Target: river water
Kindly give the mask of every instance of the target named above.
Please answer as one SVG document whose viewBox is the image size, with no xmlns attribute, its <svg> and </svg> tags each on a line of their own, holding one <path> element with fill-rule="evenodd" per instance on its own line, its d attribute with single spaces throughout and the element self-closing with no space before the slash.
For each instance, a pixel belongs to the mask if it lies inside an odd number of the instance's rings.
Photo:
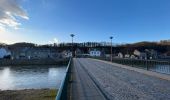
<svg viewBox="0 0 170 100">
<path fill-rule="evenodd" d="M 33 89 L 50 88 L 55 88 L 53 89 L 59 88 L 60 85 L 62 80 L 63 80 L 65 74 L 66 66 L 47 65 L 33 65 L 31 66 L 8 66 L 0 67 L 0 90 L 12 90 L 29 89 Z"/>
</svg>

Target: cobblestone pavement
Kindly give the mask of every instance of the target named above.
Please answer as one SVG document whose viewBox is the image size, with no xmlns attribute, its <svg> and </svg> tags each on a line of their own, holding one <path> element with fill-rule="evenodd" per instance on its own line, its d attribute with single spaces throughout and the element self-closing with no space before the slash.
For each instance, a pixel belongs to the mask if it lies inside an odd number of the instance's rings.
<svg viewBox="0 0 170 100">
<path fill-rule="evenodd" d="M 73 61 L 77 63 L 80 65 L 76 68 L 80 68 L 80 69 L 85 71 L 86 73 L 83 74 L 83 76 L 87 76 L 86 75 L 90 76 L 98 87 L 101 92 L 108 98 L 106 99 L 115 100 L 170 100 L 170 81 L 157 78 L 158 77 L 149 76 L 141 73 L 126 69 L 122 68 L 106 63 L 89 59 L 85 58 L 77 58 Z M 83 84 L 86 84 L 87 82 L 82 80 Z M 82 74 L 80 70 L 80 75 Z"/>
</svg>

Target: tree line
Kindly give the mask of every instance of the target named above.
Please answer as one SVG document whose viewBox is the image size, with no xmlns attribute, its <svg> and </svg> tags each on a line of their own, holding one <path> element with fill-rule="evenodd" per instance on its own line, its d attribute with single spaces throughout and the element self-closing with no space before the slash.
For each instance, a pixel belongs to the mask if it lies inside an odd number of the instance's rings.
<svg viewBox="0 0 170 100">
<path fill-rule="evenodd" d="M 111 43 L 109 42 L 92 42 L 76 43 L 58 43 L 42 45 L 38 45 L 38 44 L 22 42 L 23 43 L 17 43 L 8 45 L 3 43 L 0 43 L 0 47 L 6 47 L 10 49 L 17 48 L 27 47 L 32 48 L 51 48 L 61 50 L 70 50 L 73 44 L 73 48 L 74 50 L 79 49 L 84 52 L 88 52 L 89 48 L 97 48 L 106 52 L 107 53 L 111 52 L 110 51 Z M 136 49 L 142 51 L 144 51 L 146 49 L 153 49 L 161 53 L 164 53 L 170 51 L 170 40 L 162 40 L 159 42 L 150 42 L 146 41 L 140 42 L 129 44 L 114 44 L 113 47 L 113 52 L 117 53 L 119 52 L 126 53 L 130 53 L 134 51 Z"/>
</svg>

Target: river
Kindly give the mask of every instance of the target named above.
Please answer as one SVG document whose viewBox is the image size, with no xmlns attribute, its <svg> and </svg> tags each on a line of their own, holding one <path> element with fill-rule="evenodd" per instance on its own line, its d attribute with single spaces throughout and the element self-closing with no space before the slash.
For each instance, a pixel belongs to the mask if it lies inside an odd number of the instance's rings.
<svg viewBox="0 0 170 100">
<path fill-rule="evenodd" d="M 29 89 L 37 89 L 46 88 L 50 88 L 54 89 L 59 88 L 60 84 L 63 79 L 65 74 L 66 66 L 50 65 L 33 65 L 29 66 L 8 66 L 0 67 L 0 90 L 12 90 Z"/>
</svg>

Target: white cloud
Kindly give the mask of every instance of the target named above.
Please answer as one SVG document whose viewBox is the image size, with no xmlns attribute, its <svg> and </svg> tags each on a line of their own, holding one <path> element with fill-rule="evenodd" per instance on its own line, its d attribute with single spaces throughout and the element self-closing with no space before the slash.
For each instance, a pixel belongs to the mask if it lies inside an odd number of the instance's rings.
<svg viewBox="0 0 170 100">
<path fill-rule="evenodd" d="M 51 41 L 47 41 L 50 43 L 48 44 L 53 44 L 53 42 Z"/>
<path fill-rule="evenodd" d="M 6 30 L 2 24 L 0 24 L 0 33 L 5 33 Z"/>
<path fill-rule="evenodd" d="M 3 27 L 4 28 L 9 27 L 14 29 L 18 29 L 21 24 L 17 19 L 17 17 L 18 17 L 28 20 L 29 18 L 27 14 L 23 9 L 24 8 L 20 7 L 19 2 L 18 0 L 0 0 L 0 23 L 1 31 Z"/>
<path fill-rule="evenodd" d="M 59 42 L 60 41 L 56 38 L 55 38 L 51 41 L 48 42 L 51 44 L 55 43 L 58 44 Z"/>
<path fill-rule="evenodd" d="M 59 40 L 56 38 L 54 38 L 54 42 L 57 43 L 59 43 Z"/>
</svg>

